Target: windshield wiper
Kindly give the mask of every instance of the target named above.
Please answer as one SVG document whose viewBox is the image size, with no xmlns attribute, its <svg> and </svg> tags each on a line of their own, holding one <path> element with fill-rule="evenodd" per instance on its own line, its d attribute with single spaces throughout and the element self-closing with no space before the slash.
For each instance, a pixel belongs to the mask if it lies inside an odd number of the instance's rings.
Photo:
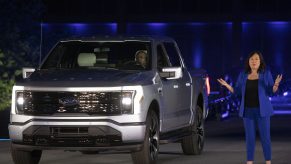
<svg viewBox="0 0 291 164">
<path fill-rule="evenodd" d="M 116 70 L 120 70 L 114 67 L 98 67 L 94 66 L 96 67 L 87 67 L 90 69 L 105 69 Z"/>
</svg>

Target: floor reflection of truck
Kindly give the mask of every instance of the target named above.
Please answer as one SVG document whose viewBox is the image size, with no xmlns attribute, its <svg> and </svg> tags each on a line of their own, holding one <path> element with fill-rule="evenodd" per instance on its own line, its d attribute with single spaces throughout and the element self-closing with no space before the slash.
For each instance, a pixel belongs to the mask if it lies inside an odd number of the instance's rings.
<svg viewBox="0 0 291 164">
<path fill-rule="evenodd" d="M 209 101 L 208 99 L 209 105 L 209 119 L 215 119 L 219 121 L 227 118 L 232 116 L 233 115 L 237 117 L 240 104 L 240 100 L 236 95 L 229 92 L 226 88 L 222 86 L 218 86 L 219 85 L 217 81 L 215 79 L 215 86 L 217 86 L 218 87 L 212 87 L 216 91 L 211 91 L 209 95 Z M 230 75 L 225 75 L 224 80 L 226 80 L 229 84 L 233 86 L 235 84 L 234 83 Z"/>
<path fill-rule="evenodd" d="M 270 100 L 274 108 L 275 115 L 276 114 L 291 114 L 291 79 L 288 79 L 284 80 L 284 78 L 282 82 L 281 82 L 277 92 L 271 97 L 270 96 Z"/>
<path fill-rule="evenodd" d="M 180 141 L 184 154 L 199 154 L 203 151 L 204 137 L 204 121 L 208 112 L 207 96 L 205 82 L 206 73 L 198 70 L 192 70 L 193 75 L 188 72 L 176 43 L 173 39 L 162 37 L 103 37 L 101 38 L 63 40 L 56 45 L 38 69 L 24 69 L 24 79 L 16 83 L 13 89 L 11 119 L 9 130 L 11 141 L 12 156 L 15 163 L 19 164 L 26 163 L 38 163 L 41 157 L 42 151 L 48 149 L 78 150 L 84 153 L 97 152 L 107 150 L 130 150 L 134 163 L 157 163 L 159 144 L 164 143 Z M 145 53 L 142 60 L 139 53 Z"/>
<path fill-rule="evenodd" d="M 220 121 L 229 117 L 233 116 L 237 116 L 240 104 L 240 101 L 235 95 L 231 94 L 227 95 L 223 95 L 219 92 L 211 92 L 209 96 L 209 119 L 213 118 L 219 121 Z"/>
</svg>

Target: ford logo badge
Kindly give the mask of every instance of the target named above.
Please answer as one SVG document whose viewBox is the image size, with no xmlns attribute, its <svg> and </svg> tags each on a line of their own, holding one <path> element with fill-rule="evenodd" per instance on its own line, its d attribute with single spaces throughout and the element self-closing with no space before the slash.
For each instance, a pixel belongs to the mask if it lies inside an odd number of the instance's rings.
<svg viewBox="0 0 291 164">
<path fill-rule="evenodd" d="M 65 107 L 59 107 L 59 109 L 57 111 L 61 113 L 63 113 L 67 111 L 66 109 L 65 111 Z"/>
<path fill-rule="evenodd" d="M 64 98 L 60 98 L 59 101 L 60 104 L 65 107 L 69 107 L 79 105 L 79 102 L 76 98 L 72 97 L 62 97 Z"/>
</svg>

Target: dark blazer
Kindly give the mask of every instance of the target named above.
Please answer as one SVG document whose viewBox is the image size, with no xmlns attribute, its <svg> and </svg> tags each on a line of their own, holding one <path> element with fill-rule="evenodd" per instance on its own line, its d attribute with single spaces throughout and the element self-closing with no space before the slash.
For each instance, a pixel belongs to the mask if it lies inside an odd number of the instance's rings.
<svg viewBox="0 0 291 164">
<path fill-rule="evenodd" d="M 259 99 L 260 109 L 260 113 L 261 117 L 264 117 L 273 115 L 273 107 L 269 99 L 269 95 L 270 97 L 273 93 L 273 89 L 274 81 L 272 76 L 269 70 L 265 70 L 264 72 L 259 73 L 258 93 Z M 239 112 L 239 116 L 243 118 L 245 106 L 245 91 L 248 74 L 242 71 L 238 77 L 236 84 L 234 88 L 234 93 L 241 97 L 241 103 Z"/>
</svg>

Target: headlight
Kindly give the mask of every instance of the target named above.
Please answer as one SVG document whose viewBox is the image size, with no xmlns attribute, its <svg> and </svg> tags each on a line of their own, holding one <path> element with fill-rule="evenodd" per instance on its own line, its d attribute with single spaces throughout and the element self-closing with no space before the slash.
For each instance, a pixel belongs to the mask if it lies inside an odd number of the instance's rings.
<svg viewBox="0 0 291 164">
<path fill-rule="evenodd" d="M 16 113 L 19 114 L 23 114 L 23 106 L 25 102 L 24 96 L 23 92 L 16 92 Z"/>
<path fill-rule="evenodd" d="M 131 105 L 132 103 L 132 98 L 130 97 L 123 97 L 122 100 L 122 104 L 125 105 Z"/>
<path fill-rule="evenodd" d="M 122 92 L 121 102 L 122 108 L 122 113 L 125 114 L 133 113 L 133 103 L 134 91 L 125 91 L 127 92 Z"/>
</svg>

